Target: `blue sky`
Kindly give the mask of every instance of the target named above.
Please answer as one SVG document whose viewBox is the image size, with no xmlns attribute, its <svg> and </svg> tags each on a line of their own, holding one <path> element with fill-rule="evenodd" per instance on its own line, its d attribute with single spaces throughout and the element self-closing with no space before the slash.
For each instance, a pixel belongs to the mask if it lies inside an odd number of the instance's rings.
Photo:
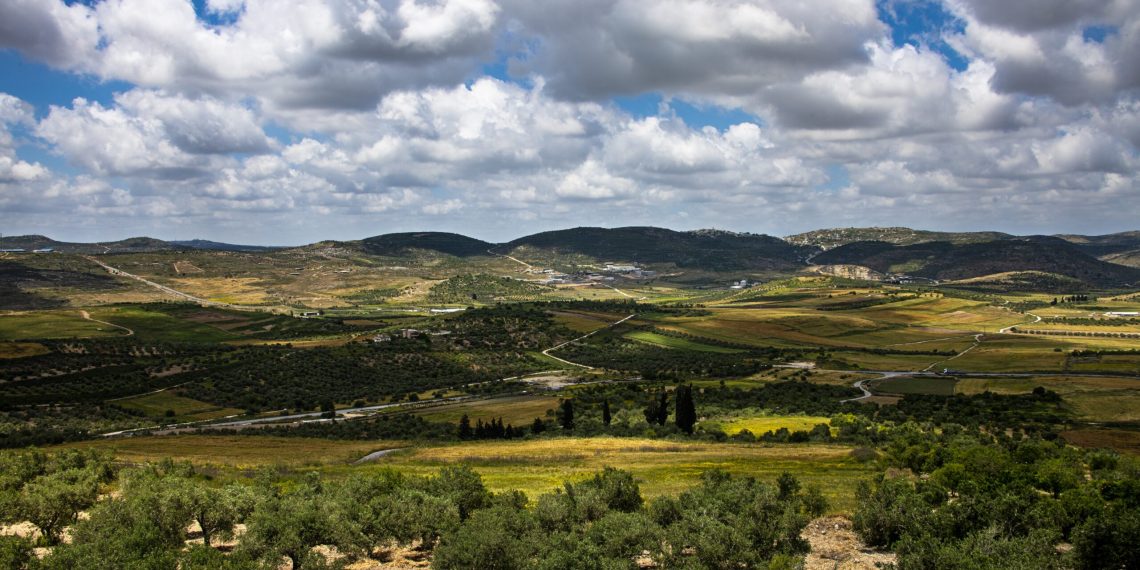
<svg viewBox="0 0 1140 570">
<path fill-rule="evenodd" d="M 931 229 L 1101 233 L 1135 228 L 1140 135 L 1140 13 L 1127 3 L 1012 0 L 999 5 L 978 0 L 813 0 L 795 4 L 769 0 L 551 0 L 540 5 L 519 0 L 395 0 L 374 5 L 316 0 L 107 0 L 103 1 L 10 0 L 0 10 L 0 130 L 0 232 L 48 234 L 62 239 L 103 240 L 144 234 L 171 239 L 203 238 L 254 243 L 295 243 L 436 228 L 502 241 L 529 232 L 579 225 L 655 225 L 686 229 L 712 227 L 780 235 L 831 226 L 906 225 Z"/>
</svg>

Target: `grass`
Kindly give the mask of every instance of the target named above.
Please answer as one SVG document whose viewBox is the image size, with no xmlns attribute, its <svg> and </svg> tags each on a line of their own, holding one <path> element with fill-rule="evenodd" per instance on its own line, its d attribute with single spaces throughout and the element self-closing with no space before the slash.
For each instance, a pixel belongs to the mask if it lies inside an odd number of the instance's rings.
<svg viewBox="0 0 1140 570">
<path fill-rule="evenodd" d="M 174 435 L 95 440 L 66 444 L 61 447 L 113 450 L 119 460 L 134 462 L 150 462 L 170 458 L 189 461 L 194 464 L 247 468 L 278 465 L 295 467 L 346 464 L 374 451 L 402 446 L 400 442 L 370 441 L 338 441 L 319 439 L 260 436 L 229 436 Z"/>
<path fill-rule="evenodd" d="M 1025 394 L 1040 386 L 1060 394 L 1065 402 L 1080 419 L 1101 422 L 1118 421 L 1122 422 L 1140 421 L 1140 379 L 1120 377 L 1095 377 L 1073 376 L 1069 377 L 1000 378 L 965 378 L 960 380 L 955 388 L 957 393 L 976 394 L 988 391 L 1001 394 Z"/>
<path fill-rule="evenodd" d="M 615 316 L 603 313 L 558 311 L 553 312 L 555 322 L 564 326 L 576 332 L 582 333 L 586 333 L 601 329 L 618 320 L 624 316 Z"/>
<path fill-rule="evenodd" d="M 1109 429 L 1082 429 L 1061 432 L 1060 436 L 1068 443 L 1087 448 L 1108 448 L 1134 455 L 1140 455 L 1140 432 L 1136 431 Z"/>
<path fill-rule="evenodd" d="M 790 431 L 809 431 L 819 424 L 830 424 L 830 418 L 818 416 L 795 415 L 797 416 L 768 416 L 737 419 L 721 423 L 721 429 L 729 435 L 734 435 L 746 429 L 755 435 L 760 436 L 770 431 L 774 432 L 784 427 Z"/>
<path fill-rule="evenodd" d="M 134 306 L 115 306 L 91 309 L 92 317 L 132 329 L 140 339 L 168 342 L 220 342 L 236 338 L 237 335 L 203 324 Z"/>
<path fill-rule="evenodd" d="M 12 312 L 0 315 L 0 340 L 39 339 L 63 339 L 77 337 L 117 337 L 123 335 L 123 331 L 95 322 L 83 319 L 77 310 L 50 310 L 52 311 Z"/>
<path fill-rule="evenodd" d="M 925 394 L 947 396 L 954 394 L 957 380 L 953 378 L 931 377 L 895 377 L 873 382 L 873 391 L 895 394 Z"/>
<path fill-rule="evenodd" d="M 850 447 L 827 445 L 761 445 L 672 442 L 658 440 L 600 437 L 546 439 L 506 442 L 483 442 L 409 448 L 386 457 L 376 465 L 427 476 L 446 464 L 468 464 L 482 475 L 486 484 L 494 490 L 520 489 L 532 498 L 560 487 L 563 481 L 584 479 L 607 465 L 631 471 L 640 483 L 643 495 L 650 497 L 678 493 L 698 483 L 701 473 L 714 468 L 771 481 L 784 471 L 793 473 L 804 483 L 820 486 L 835 512 L 850 512 L 855 506 L 854 490 L 860 480 L 873 474 L 873 467 L 853 460 Z"/>
<path fill-rule="evenodd" d="M 371 452 L 407 446 L 401 441 L 340 441 L 260 436 L 193 436 L 187 435 L 132 438 L 78 442 L 61 446 L 113 450 L 120 460 L 134 462 L 157 461 L 168 457 L 200 465 L 247 469 L 268 466 L 315 469 L 334 477 L 356 472 L 390 468 L 411 475 L 433 475 L 444 465 L 467 464 L 480 474 L 491 491 L 522 490 L 533 500 L 540 494 L 560 488 L 564 481 L 585 479 L 607 465 L 632 471 L 646 498 L 678 493 L 697 484 L 702 473 L 714 468 L 771 481 L 785 471 L 796 475 L 802 483 L 818 485 L 830 502 L 832 512 L 851 512 L 855 505 L 854 490 L 860 480 L 868 479 L 877 471 L 873 463 L 857 463 L 849 446 L 816 444 L 778 444 L 692 443 L 645 439 L 601 437 L 472 442 L 413 446 L 384 457 L 381 461 L 357 466 L 350 463 Z"/>
<path fill-rule="evenodd" d="M 0 359 L 13 359 L 39 355 L 50 352 L 48 348 L 43 345 L 38 343 L 22 342 L 0 342 Z"/>
<path fill-rule="evenodd" d="M 502 418 L 503 422 L 520 427 L 527 426 L 537 417 L 544 418 L 547 410 L 558 408 L 558 398 L 550 396 L 529 395 L 449 404 L 427 408 L 415 413 L 429 421 L 457 423 L 463 414 L 468 415 L 473 425 L 479 419 L 486 421 L 496 418 Z"/>
<path fill-rule="evenodd" d="M 626 338 L 666 348 L 705 352 L 722 353 L 727 354 L 744 352 L 743 350 L 731 348 L 710 345 L 696 342 L 685 339 L 672 337 L 646 331 L 636 331 L 624 335 Z"/>
<path fill-rule="evenodd" d="M 118 405 L 124 408 L 137 410 L 154 417 L 165 417 L 167 410 L 173 411 L 175 415 L 172 419 L 176 421 L 198 421 L 218 418 L 243 413 L 238 409 L 221 407 L 182 396 L 172 389 L 115 401 Z"/>
</svg>

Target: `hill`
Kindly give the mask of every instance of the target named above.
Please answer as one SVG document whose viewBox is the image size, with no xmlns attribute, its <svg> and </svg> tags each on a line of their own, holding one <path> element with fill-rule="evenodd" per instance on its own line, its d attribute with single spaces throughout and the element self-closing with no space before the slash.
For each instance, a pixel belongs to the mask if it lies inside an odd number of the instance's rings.
<svg viewBox="0 0 1140 570">
<path fill-rule="evenodd" d="M 488 255 L 488 250 L 495 245 L 459 234 L 443 232 L 407 232 L 386 234 L 363 239 L 360 243 L 363 250 L 368 253 L 381 256 L 394 257 L 404 256 L 415 250 L 426 250 L 458 257 L 468 257 Z"/>
<path fill-rule="evenodd" d="M 514 240 L 498 249 L 514 251 L 522 247 L 543 250 L 556 254 L 577 254 L 592 257 L 601 261 L 625 261 L 637 263 L 672 263 L 679 267 L 690 267 L 711 270 L 757 270 L 790 269 L 799 267 L 810 250 L 767 235 L 710 230 L 701 230 L 682 232 L 657 227 L 627 227 L 619 228 L 580 227 L 571 229 L 543 232 Z"/>
<path fill-rule="evenodd" d="M 193 249 L 217 251 L 248 252 L 265 252 L 274 251 L 281 248 L 266 246 L 259 246 L 232 244 L 200 239 L 189 240 L 169 241 L 170 245 Z"/>
<path fill-rule="evenodd" d="M 817 255 L 813 261 L 819 264 L 848 264 L 865 266 L 884 273 L 901 273 L 938 280 L 959 280 L 1011 272 L 1037 271 L 1056 274 L 1078 279 L 1090 285 L 1111 287 L 1140 282 L 1140 270 L 1101 261 L 1059 238 L 1036 236 L 1027 238 L 1007 239 L 976 243 L 957 244 L 945 241 L 900 245 L 878 241 L 866 241 L 844 245 Z"/>
<path fill-rule="evenodd" d="M 1140 267 L 1140 231 L 1130 231 L 1111 234 L 1095 236 L 1074 235 L 1068 234 L 1055 236 L 1074 245 L 1084 251 L 1104 261 L 1134 267 Z"/>
<path fill-rule="evenodd" d="M 889 243 L 897 245 L 910 245 L 920 243 L 940 241 L 959 244 L 983 242 L 1014 237 L 1009 234 L 998 232 L 939 232 L 913 229 L 904 227 L 870 227 L 866 228 L 844 228 L 822 229 L 788 236 L 784 239 L 790 243 L 803 246 L 814 246 L 826 250 L 857 242 L 870 241 Z"/>
<path fill-rule="evenodd" d="M 50 249 L 55 252 L 81 254 L 116 253 L 138 253 L 177 249 L 171 243 L 148 237 L 135 237 L 112 242 L 84 243 L 61 242 L 41 235 L 24 235 L 22 236 L 9 236 L 0 238 L 0 249 L 22 249 L 28 251 Z"/>
</svg>

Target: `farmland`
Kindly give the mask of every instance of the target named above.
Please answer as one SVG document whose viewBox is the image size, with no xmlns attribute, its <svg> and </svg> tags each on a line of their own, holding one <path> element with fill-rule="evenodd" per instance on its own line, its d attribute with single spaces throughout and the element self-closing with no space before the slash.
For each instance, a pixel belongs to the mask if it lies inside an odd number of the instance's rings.
<svg viewBox="0 0 1140 570">
<path fill-rule="evenodd" d="M 672 280 L 597 279 L 599 264 L 559 257 L 582 283 L 544 284 L 535 266 L 491 256 L 461 259 L 420 251 L 387 258 L 336 245 L 269 255 L 241 252 L 132 253 L 102 257 L 108 264 L 206 301 L 127 302 L 139 281 L 120 291 L 86 266 L 103 299 L 0 314 L 0 435 L 7 446 L 46 445 L 55 453 L 76 449 L 105 451 L 130 464 L 187 461 L 218 486 L 269 478 L 288 490 L 319 477 L 329 488 L 393 474 L 426 481 L 453 467 L 469 468 L 492 493 L 522 492 L 528 509 L 542 511 L 551 494 L 591 482 L 601 469 L 616 468 L 634 481 L 645 500 L 667 500 L 704 488 L 711 472 L 772 483 L 791 475 L 802 488 L 818 489 L 825 512 L 849 518 L 870 506 L 856 488 L 887 473 L 945 478 L 934 458 L 923 464 L 914 453 L 925 445 L 977 445 L 993 450 L 1063 441 L 1077 447 L 1048 451 L 1083 458 L 1081 447 L 1109 447 L 1122 458 L 1137 454 L 1140 416 L 1140 351 L 1128 337 L 1018 334 L 1007 327 L 1033 322 L 1051 297 L 1021 291 L 1005 295 L 809 276 L 780 278 L 743 290 L 703 288 Z M 1047 325 L 1126 331 L 1133 323 L 1103 322 L 1078 303 L 1059 303 Z M 1104 306 L 1129 307 L 1133 301 L 1106 301 Z M 693 271 L 686 279 L 707 278 L 714 273 Z"/>
</svg>

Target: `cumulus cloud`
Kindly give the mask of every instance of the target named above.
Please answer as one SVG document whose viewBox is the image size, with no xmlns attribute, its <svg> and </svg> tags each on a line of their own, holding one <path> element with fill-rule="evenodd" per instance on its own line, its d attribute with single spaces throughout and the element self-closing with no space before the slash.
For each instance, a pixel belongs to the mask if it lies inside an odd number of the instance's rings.
<svg viewBox="0 0 1140 570">
<path fill-rule="evenodd" d="M 1049 97 L 1069 105 L 1096 102 L 1110 102 L 1140 87 L 1140 3 L 1133 0 L 1066 0 L 995 2 L 976 0 L 948 0 L 949 5 L 965 23 L 964 32 L 951 39 L 955 46 L 970 56 L 991 61 L 997 69 L 992 83 L 999 91 Z M 1087 36 L 1086 31 L 1098 25 L 1106 37 Z"/>
<path fill-rule="evenodd" d="M 130 84 L 111 99 L 78 96 L 71 104 L 40 108 L 0 93 L 0 208 L 52 224 L 156 216 L 170 228 L 204 226 L 249 233 L 252 219 L 285 221 L 311 239 L 370 235 L 378 229 L 438 227 L 509 238 L 529 230 L 588 223 L 719 226 L 752 231 L 788 232 L 826 225 L 913 224 L 1064 226 L 1077 218 L 1134 227 L 1140 135 L 1140 4 L 1133 0 L 1016 1 L 942 0 L 955 22 L 927 31 L 943 43 L 896 45 L 872 0 L 552 0 L 544 3 L 515 0 L 207 0 L 203 19 L 188 0 L 105 0 L 95 3 L 15 0 L 0 3 L 0 45 L 55 68 Z M 663 102 L 656 113 L 626 111 L 612 96 L 653 93 Z M 57 173 L 32 159 L 45 148 L 65 158 L 75 173 Z M 704 109 L 744 111 L 736 120 L 701 121 Z M 511 80 L 486 76 L 486 63 L 503 64 Z M 946 61 L 945 45 L 957 50 L 967 65 Z"/>
<path fill-rule="evenodd" d="M 186 177 L 229 160 L 227 154 L 238 152 L 264 152 L 270 148 L 270 142 L 257 124 L 253 114 L 244 107 L 226 104 L 208 97 L 193 100 L 156 91 L 134 90 L 115 96 L 115 105 L 108 107 L 78 97 L 70 107 L 52 106 L 49 113 L 37 126 L 36 133 L 71 162 L 98 174 L 127 175 L 147 173 L 177 178 Z"/>
<path fill-rule="evenodd" d="M 777 82 L 793 80 L 812 72 L 858 63 L 866 59 L 862 44 L 880 35 L 883 29 L 871 0 L 814 1 L 790 3 L 771 0 L 731 1 L 693 0 L 560 0 L 539 3 L 513 0 L 505 2 L 510 19 L 519 23 L 521 33 L 536 36 L 532 49 L 514 61 L 515 71 L 536 73 L 546 78 L 553 92 L 561 96 L 584 99 L 659 90 L 720 96 L 747 94 Z"/>
</svg>

